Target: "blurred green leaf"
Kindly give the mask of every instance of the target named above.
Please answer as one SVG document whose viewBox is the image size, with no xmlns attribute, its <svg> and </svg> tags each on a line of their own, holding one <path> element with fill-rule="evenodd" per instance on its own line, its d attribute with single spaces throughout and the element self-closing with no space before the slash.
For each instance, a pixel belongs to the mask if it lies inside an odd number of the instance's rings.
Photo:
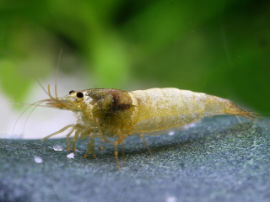
<svg viewBox="0 0 270 202">
<path fill-rule="evenodd" d="M 29 75 L 25 75 L 25 72 L 23 68 L 18 68 L 17 66 L 18 64 L 12 60 L 13 61 L 9 60 L 5 59 L 7 60 L 0 60 L 0 83 L 3 90 L 8 96 L 14 100 L 21 102 L 25 98 L 26 94 L 30 87 L 32 82 L 31 81 L 28 76 Z"/>
<path fill-rule="evenodd" d="M 128 73 L 130 65 L 129 63 L 128 56 L 126 48 L 121 40 L 111 35 L 109 36 L 106 35 L 101 38 L 92 44 L 91 44 L 93 52 L 92 53 L 93 77 L 97 80 L 97 84 L 99 87 L 116 88 L 121 88 L 128 80 Z"/>
<path fill-rule="evenodd" d="M 220 0 L 222 1 L 214 1 L 210 0 L 202 1 L 163 1 L 161 0 L 154 3 L 146 9 L 141 12 L 129 23 L 128 23 L 126 28 L 130 36 L 135 42 L 140 44 L 144 49 L 146 55 L 148 51 L 152 52 L 156 52 L 165 46 L 165 47 L 169 44 L 174 40 L 182 35 L 187 31 L 196 27 L 205 22 L 212 17 L 218 14 L 223 12 L 226 7 L 231 4 L 232 1 Z"/>
</svg>

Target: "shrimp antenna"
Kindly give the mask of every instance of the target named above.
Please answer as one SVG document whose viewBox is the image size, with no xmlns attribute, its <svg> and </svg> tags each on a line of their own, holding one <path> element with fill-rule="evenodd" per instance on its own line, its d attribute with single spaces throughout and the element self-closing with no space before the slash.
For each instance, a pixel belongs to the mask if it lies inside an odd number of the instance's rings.
<svg viewBox="0 0 270 202">
<path fill-rule="evenodd" d="M 25 120 L 23 130 L 23 134 L 24 134 L 26 127 L 27 123 L 31 116 L 37 108 L 39 105 L 39 104 L 43 102 L 43 100 L 42 100 L 40 101 L 39 101 L 35 103 L 32 104 L 33 107 L 29 114 L 27 116 Z"/>
<path fill-rule="evenodd" d="M 38 79 L 36 79 L 36 81 L 41 88 L 44 92 L 47 96 L 48 95 L 48 91 L 46 89 Z"/>
<path fill-rule="evenodd" d="M 11 132 L 13 133 L 16 127 L 18 122 L 25 113 L 32 107 L 34 107 L 34 109 L 39 106 L 40 106 L 41 103 L 49 101 L 47 100 L 41 100 L 36 102 L 35 102 L 31 104 L 25 103 L 14 102 L 14 104 L 26 105 L 27 106 L 18 116 L 14 123 L 14 124 L 13 128 Z M 34 112 L 30 112 L 30 116 L 32 113 Z M 25 124 L 23 125 L 26 125 L 26 121 Z M 27 120 L 29 119 L 28 117 Z"/>
<path fill-rule="evenodd" d="M 56 101 L 59 102 L 58 99 L 58 88 L 57 84 L 58 72 L 61 60 L 62 59 L 63 49 L 61 49 L 59 53 L 58 60 L 57 58 L 56 75 L 55 83 L 54 85 L 55 97 L 52 96 L 50 84 L 49 83 L 46 91 L 46 89 L 38 79 L 35 79 L 38 84 L 44 92 L 45 94 L 49 96 L 49 99 L 40 100 L 36 102 L 30 104 L 24 103 L 15 103 L 18 104 L 28 105 L 19 115 L 17 119 L 16 118 L 12 131 L 12 134 L 16 127 L 18 122 L 25 113 L 32 107 L 33 107 L 26 119 L 24 125 L 24 127 L 23 131 L 25 131 L 26 124 L 37 107 L 48 107 L 50 106 L 41 105 L 42 103 L 50 101 L 50 98 L 51 99 Z"/>
<path fill-rule="evenodd" d="M 11 131 L 11 133 L 14 133 L 16 127 L 18 122 L 21 118 L 32 106 L 30 106 L 28 105 L 18 116 L 15 121 L 13 127 Z M 23 104 L 21 103 L 15 103 L 18 104 Z"/>
<path fill-rule="evenodd" d="M 49 83 L 47 87 L 48 91 L 48 96 L 52 99 L 54 100 L 55 99 L 52 95 L 51 92 L 51 88 Z"/>
<path fill-rule="evenodd" d="M 60 50 L 57 61 L 56 70 L 56 75 L 54 87 L 55 93 L 55 98 L 58 99 L 58 84 L 57 86 L 58 80 L 58 75 L 61 61 L 63 57 L 63 49 L 60 49 Z"/>
</svg>

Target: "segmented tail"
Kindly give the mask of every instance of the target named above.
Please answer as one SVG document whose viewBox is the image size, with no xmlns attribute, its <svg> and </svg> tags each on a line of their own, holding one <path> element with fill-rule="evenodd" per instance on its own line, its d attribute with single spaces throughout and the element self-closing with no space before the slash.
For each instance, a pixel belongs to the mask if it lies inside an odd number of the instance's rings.
<svg viewBox="0 0 270 202">
<path fill-rule="evenodd" d="M 250 119 L 254 119 L 259 118 L 258 114 L 257 114 L 254 112 L 249 111 L 235 104 L 230 101 L 228 105 L 225 110 L 226 115 L 227 114 L 231 114 L 245 117 Z"/>
</svg>

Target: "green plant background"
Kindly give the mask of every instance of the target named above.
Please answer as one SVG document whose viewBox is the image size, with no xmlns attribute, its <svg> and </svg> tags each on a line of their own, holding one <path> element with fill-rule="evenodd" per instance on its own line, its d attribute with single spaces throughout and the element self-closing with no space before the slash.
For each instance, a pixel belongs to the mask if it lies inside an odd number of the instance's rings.
<svg viewBox="0 0 270 202">
<path fill-rule="evenodd" d="M 269 115 L 270 111 L 270 2 L 261 0 L 221 0 L 217 1 L 209 0 L 200 1 L 154 0 L 145 1 L 107 0 L 92 1 L 44 0 L 40 1 L 30 0 L 19 1 L 13 0 L 0 0 L 0 90 L 14 101 L 23 101 L 30 89 L 36 82 L 33 78 L 40 79 L 45 78 L 53 74 L 59 54 L 62 50 L 64 56 L 77 59 L 60 65 L 60 71 L 67 74 L 83 71 L 95 80 L 90 87 L 110 87 L 127 89 L 170 86 L 213 94 L 231 99 L 265 115 Z"/>
</svg>

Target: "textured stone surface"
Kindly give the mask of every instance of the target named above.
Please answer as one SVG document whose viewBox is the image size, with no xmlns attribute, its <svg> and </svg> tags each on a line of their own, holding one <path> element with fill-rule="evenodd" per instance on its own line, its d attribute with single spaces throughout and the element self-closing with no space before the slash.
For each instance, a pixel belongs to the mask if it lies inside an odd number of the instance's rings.
<svg viewBox="0 0 270 202">
<path fill-rule="evenodd" d="M 118 172 L 112 153 L 113 149 L 111 145 L 105 145 L 105 150 L 98 153 L 98 159 L 83 159 L 82 155 L 85 149 L 85 141 L 78 142 L 78 151 L 73 159 L 67 158 L 68 151 L 55 151 L 52 146 L 59 145 L 65 148 L 64 139 L 54 139 L 43 142 L 39 140 L 0 140 L 0 201 L 78 201 L 123 201 L 162 201 L 166 202 L 185 201 L 270 201 L 270 120 L 258 120 L 254 122 L 242 118 L 223 116 L 219 117 L 208 118 L 192 127 L 176 131 L 170 135 L 165 135 L 146 137 L 153 153 L 153 161 L 137 136 L 127 138 L 125 157 L 120 158 L 122 169 Z M 42 158 L 42 163 L 35 162 L 34 156 Z"/>
</svg>

